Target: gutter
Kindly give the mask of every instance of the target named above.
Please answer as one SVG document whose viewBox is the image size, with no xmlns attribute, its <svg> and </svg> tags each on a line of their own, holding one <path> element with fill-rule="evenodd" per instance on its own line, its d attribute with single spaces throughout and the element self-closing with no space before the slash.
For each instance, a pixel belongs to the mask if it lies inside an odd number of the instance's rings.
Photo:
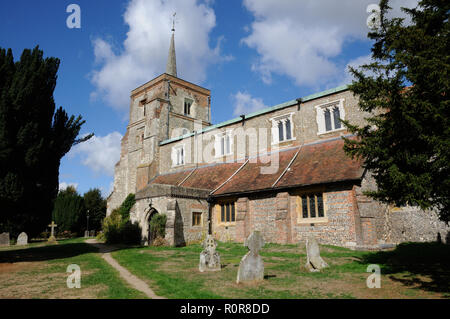
<svg viewBox="0 0 450 319">
<path fill-rule="evenodd" d="M 255 194 L 259 193 L 272 192 L 275 190 L 277 191 L 295 189 L 301 187 L 307 187 L 321 185 L 333 185 L 339 183 L 346 183 L 361 182 L 361 178 L 352 179 L 354 178 L 351 179 L 335 180 L 336 181 L 318 183 L 306 184 L 299 184 L 275 188 L 270 187 L 268 188 L 254 190 L 244 191 L 229 193 L 218 195 L 210 195 L 214 198 L 221 198 L 234 196 L 238 195 L 249 194 Z"/>
</svg>

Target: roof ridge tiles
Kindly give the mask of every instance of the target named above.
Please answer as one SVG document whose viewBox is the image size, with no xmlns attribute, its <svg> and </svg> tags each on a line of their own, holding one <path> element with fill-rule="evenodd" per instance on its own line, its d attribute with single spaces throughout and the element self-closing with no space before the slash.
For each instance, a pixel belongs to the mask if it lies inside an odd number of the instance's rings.
<svg viewBox="0 0 450 319">
<path fill-rule="evenodd" d="M 249 159 L 247 159 L 244 164 L 239 167 L 230 177 L 210 193 L 211 194 L 215 193 L 218 190 L 222 187 L 234 177 L 238 172 L 242 170 L 242 169 L 249 161 Z"/>
<path fill-rule="evenodd" d="M 302 146 L 301 144 L 297 151 L 292 158 L 286 167 L 281 174 L 273 184 L 271 187 L 274 188 L 276 185 L 281 179 L 289 169 L 294 161 L 297 157 L 302 148 L 303 144 Z"/>
</svg>

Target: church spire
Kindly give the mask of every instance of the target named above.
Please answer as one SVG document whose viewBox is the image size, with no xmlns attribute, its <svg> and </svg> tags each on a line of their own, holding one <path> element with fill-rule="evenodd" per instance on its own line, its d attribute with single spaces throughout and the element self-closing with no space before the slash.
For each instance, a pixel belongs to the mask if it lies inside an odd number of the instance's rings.
<svg viewBox="0 0 450 319">
<path fill-rule="evenodd" d="M 173 21 L 172 34 L 168 58 L 166 69 L 166 73 L 175 77 L 177 77 L 176 59 L 175 48 L 175 42 L 174 38 L 175 30 L 175 17 L 176 13 L 174 13 L 173 17 Z"/>
</svg>

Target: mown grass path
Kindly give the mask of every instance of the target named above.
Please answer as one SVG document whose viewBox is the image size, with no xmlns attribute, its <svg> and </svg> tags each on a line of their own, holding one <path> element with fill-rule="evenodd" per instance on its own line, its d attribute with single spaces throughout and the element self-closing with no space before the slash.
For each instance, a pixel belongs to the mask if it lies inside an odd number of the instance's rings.
<svg viewBox="0 0 450 319">
<path fill-rule="evenodd" d="M 114 268 L 119 272 L 120 276 L 134 288 L 140 291 L 145 294 L 152 299 L 166 299 L 155 294 L 153 290 L 142 280 L 132 274 L 125 268 L 120 265 L 111 255 L 111 251 L 115 250 L 115 248 L 99 242 L 95 239 L 87 239 L 86 243 L 90 244 L 99 249 L 99 251 L 102 255 L 102 258 L 107 262 Z"/>
</svg>

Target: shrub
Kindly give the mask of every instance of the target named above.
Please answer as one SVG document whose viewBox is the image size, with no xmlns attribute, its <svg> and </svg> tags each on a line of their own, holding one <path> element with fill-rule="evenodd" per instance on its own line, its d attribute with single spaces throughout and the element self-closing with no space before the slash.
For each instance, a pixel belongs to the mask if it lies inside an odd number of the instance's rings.
<svg viewBox="0 0 450 319">
<path fill-rule="evenodd" d="M 50 232 L 48 231 L 43 231 L 45 232 L 40 233 L 39 237 L 43 239 L 48 239 L 50 235 Z"/>
<path fill-rule="evenodd" d="M 160 238 L 164 238 L 165 236 L 165 228 L 167 219 L 167 215 L 163 214 L 157 214 L 151 219 L 150 224 L 150 231 L 152 235 L 152 241 L 159 237 Z"/>
<path fill-rule="evenodd" d="M 96 237 L 97 240 L 100 241 L 105 241 L 106 239 L 103 231 L 99 231 Z"/>
<path fill-rule="evenodd" d="M 118 243 L 121 241 L 120 230 L 122 222 L 122 217 L 120 214 L 118 209 L 114 209 L 109 216 L 104 219 L 103 222 L 102 227 L 104 236 L 106 243 Z"/>
<path fill-rule="evenodd" d="M 141 238 L 141 227 L 137 223 L 133 223 L 127 218 L 123 218 L 120 212 L 120 209 L 114 209 L 110 215 L 103 220 L 103 229 L 101 237 L 106 243 L 111 244 L 116 244 L 120 243 L 129 244 L 140 244 Z"/>
<path fill-rule="evenodd" d="M 58 238 L 67 239 L 73 238 L 77 237 L 77 233 L 66 230 L 64 231 L 58 232 L 57 236 Z"/>
</svg>

